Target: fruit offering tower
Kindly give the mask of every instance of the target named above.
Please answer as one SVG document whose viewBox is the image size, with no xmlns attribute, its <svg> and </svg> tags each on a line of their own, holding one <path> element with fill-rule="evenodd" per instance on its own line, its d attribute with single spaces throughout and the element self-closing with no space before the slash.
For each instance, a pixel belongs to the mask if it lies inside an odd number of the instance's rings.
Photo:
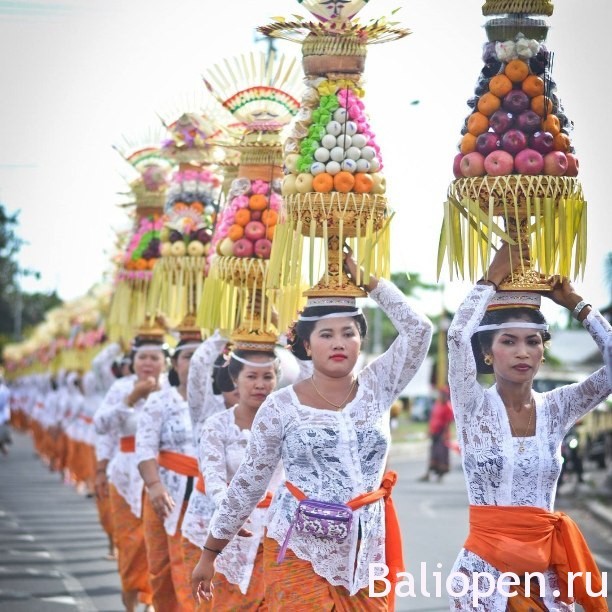
<svg viewBox="0 0 612 612">
<path fill-rule="evenodd" d="M 364 296 L 364 292 L 347 278 L 343 271 L 343 243 L 348 240 L 368 277 L 371 272 L 386 277 L 389 273 L 389 223 L 392 216 L 386 201 L 382 155 L 365 109 L 362 77 L 368 44 L 379 43 L 405 36 L 410 32 L 382 19 L 362 24 L 354 16 L 367 2 L 361 1 L 321 3 L 313 0 L 301 3 L 318 19 L 314 22 L 298 16 L 295 21 L 279 20 L 258 29 L 265 34 L 301 43 L 306 87 L 299 113 L 284 147 L 283 218 L 278 227 L 271 263 L 270 281 L 274 287 L 292 287 L 299 276 L 303 259 L 308 261 L 310 290 L 306 291 L 307 296 L 342 294 L 348 297 Z"/>
<path fill-rule="evenodd" d="M 134 208 L 134 225 L 123 251 L 120 255 L 115 276 L 115 285 L 107 325 L 110 340 L 131 340 L 134 326 L 145 320 L 149 292 L 154 265 L 160 256 L 160 231 L 163 226 L 162 216 L 170 166 L 157 147 L 147 146 L 123 157 L 139 174 L 138 178 L 130 183 L 130 200 L 125 206 Z"/>
<path fill-rule="evenodd" d="M 541 275 L 559 274 L 574 278 L 584 269 L 586 254 L 586 204 L 578 177 L 578 161 L 570 139 L 571 122 L 563 111 L 552 74 L 554 55 L 545 45 L 548 27 L 542 16 L 550 16 L 554 10 L 550 0 L 486 0 L 482 13 L 489 18 L 485 25 L 488 39 L 483 48 L 483 66 L 474 95 L 468 102 L 472 110 L 465 122 L 453 168 L 456 180 L 449 186 L 438 256 L 438 276 L 446 258 L 451 278 L 454 274 L 474 280 L 488 268 L 491 249 L 502 241 L 527 246 L 529 254 L 501 285 L 501 289 L 546 290 L 551 287 L 541 281 Z"/>
<path fill-rule="evenodd" d="M 301 93 L 301 76 L 297 62 L 275 54 L 265 55 L 261 53 L 238 57 L 208 71 L 205 82 L 209 90 L 242 126 L 242 137 L 238 145 L 227 144 L 229 148 L 241 152 L 237 177 L 231 184 L 213 236 L 210 269 L 199 311 L 198 322 L 207 332 L 217 328 L 231 332 L 233 341 L 274 344 L 277 333 L 272 321 L 273 306 L 278 300 L 263 288 L 267 281 L 269 259 L 281 204 L 282 151 L 281 134 L 298 111 L 299 103 L 296 97 Z M 285 301 L 275 306 L 280 310 Z"/>
<path fill-rule="evenodd" d="M 211 107 L 203 111 L 182 113 L 176 120 L 166 126 L 169 135 L 162 143 L 162 152 L 175 167 L 166 195 L 160 250 L 161 258 L 154 267 L 148 306 L 150 312 L 163 313 L 169 325 L 176 326 L 187 314 L 195 316 L 202 293 L 206 264 L 206 256 L 209 250 L 220 200 L 223 177 L 219 164 L 224 158 L 223 150 L 215 144 L 223 134 L 222 118 L 218 110 Z"/>
</svg>

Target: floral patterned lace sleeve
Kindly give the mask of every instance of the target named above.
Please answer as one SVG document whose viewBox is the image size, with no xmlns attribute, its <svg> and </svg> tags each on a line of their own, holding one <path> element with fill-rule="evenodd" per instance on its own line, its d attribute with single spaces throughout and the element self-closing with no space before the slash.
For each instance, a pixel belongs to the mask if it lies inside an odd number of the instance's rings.
<svg viewBox="0 0 612 612">
<path fill-rule="evenodd" d="M 449 365 L 449 378 L 452 404 L 458 424 L 468 417 L 475 407 L 482 403 L 484 392 L 483 388 L 477 381 L 477 373 L 476 364 L 472 350 L 471 338 L 483 317 L 488 303 L 495 293 L 493 287 L 489 285 L 475 285 L 460 306 L 455 315 L 448 331 Z"/>
<path fill-rule="evenodd" d="M 567 385 L 556 389 L 549 393 L 550 410 L 552 419 L 558 415 L 560 427 L 567 432 L 575 422 L 607 398 L 612 392 L 612 384 L 607 375 L 605 365 L 578 384 Z M 592 310 L 583 322 L 583 325 L 593 338 L 601 351 L 603 351 L 606 343 L 612 336 L 612 329 L 609 323 L 598 311 Z"/>
<path fill-rule="evenodd" d="M 225 346 L 227 340 L 221 336 L 220 332 L 216 330 L 213 335 L 203 342 L 201 346 L 196 350 L 191 359 L 187 387 L 187 396 L 193 429 L 197 436 L 200 431 L 205 420 L 210 416 L 222 408 L 222 402 L 217 401 L 217 396 L 214 395 L 212 387 L 213 383 L 212 376 L 214 362 Z"/>
<path fill-rule="evenodd" d="M 106 392 L 116 380 L 112 372 L 111 367 L 113 362 L 121 353 L 121 349 L 118 343 L 111 343 L 99 352 L 92 361 L 92 371 L 96 378 L 97 388 L 100 392 Z"/>
<path fill-rule="evenodd" d="M 96 453 L 98 460 L 110 460 L 114 453 L 119 436 L 120 424 L 118 417 L 117 408 L 121 407 L 125 407 L 125 398 L 133 386 L 135 378 L 134 376 L 129 376 L 117 380 L 110 388 L 94 417 L 94 424 L 96 435 Z"/>
<path fill-rule="evenodd" d="M 161 430 L 164 419 L 164 410 L 166 407 L 164 400 L 167 395 L 165 392 L 160 391 L 149 394 L 138 420 L 136 438 L 136 457 L 137 463 L 152 459 L 156 460 L 160 449 Z"/>
<path fill-rule="evenodd" d="M 203 468 L 203 473 L 206 485 L 206 492 L 214 501 L 217 506 L 221 503 L 227 491 L 229 479 L 226 460 L 227 456 L 226 426 L 214 417 L 212 417 L 204 423 L 200 440 L 201 456 Z"/>
<path fill-rule="evenodd" d="M 432 325 L 428 318 L 415 312 L 409 305 L 405 295 L 394 284 L 381 279 L 370 295 L 379 305 L 398 331 L 398 335 L 389 348 L 360 373 L 360 380 L 366 375 L 370 384 L 375 383 L 377 396 L 382 405 L 390 406 L 399 394 L 414 376 L 426 357 L 431 342 L 432 332 Z"/>
<path fill-rule="evenodd" d="M 250 438 L 243 461 L 231 481 L 211 521 L 210 532 L 216 538 L 231 540 L 243 525 L 257 504 L 265 494 L 273 474 L 281 458 L 283 442 L 283 426 L 282 411 L 269 395 L 259 409 L 252 426 Z"/>
</svg>

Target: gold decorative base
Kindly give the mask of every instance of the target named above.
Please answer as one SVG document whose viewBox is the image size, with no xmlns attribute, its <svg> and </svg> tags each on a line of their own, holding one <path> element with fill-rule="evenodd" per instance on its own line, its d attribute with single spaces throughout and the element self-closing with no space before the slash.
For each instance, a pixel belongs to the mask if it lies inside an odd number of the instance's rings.
<svg viewBox="0 0 612 612">
<path fill-rule="evenodd" d="M 499 291 L 531 291 L 540 292 L 551 291 L 552 287 L 548 284 L 542 281 L 542 275 L 532 268 L 529 268 L 521 271 L 516 271 L 503 280 L 498 287 Z"/>
</svg>

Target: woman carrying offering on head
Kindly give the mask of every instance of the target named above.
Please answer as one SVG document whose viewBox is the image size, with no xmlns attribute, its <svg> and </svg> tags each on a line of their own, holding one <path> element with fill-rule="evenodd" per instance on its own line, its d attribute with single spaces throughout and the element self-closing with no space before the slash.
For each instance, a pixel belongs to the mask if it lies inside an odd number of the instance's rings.
<svg viewBox="0 0 612 612">
<path fill-rule="evenodd" d="M 547 324 L 539 309 L 540 296 L 536 293 L 496 292 L 496 288 L 510 273 L 511 267 L 520 268 L 520 251 L 504 244 L 492 261 L 486 280 L 479 281 L 458 309 L 448 333 L 450 388 L 470 505 L 470 533 L 455 563 L 450 610 L 513 611 L 517 610 L 574 611 L 567 572 L 583 572 L 572 580 L 573 597 L 589 612 L 608 609 L 605 598 L 600 596 L 602 586 L 599 571 L 576 524 L 564 514 L 553 512 L 558 477 L 561 469 L 561 441 L 574 423 L 604 400 L 612 390 L 603 367 L 580 383 L 564 386 L 542 394 L 533 391 L 533 380 L 544 358 L 544 344 L 550 337 Z M 567 279 L 553 277 L 549 279 L 552 291 L 543 294 L 573 313 L 602 349 L 612 330 L 607 321 L 578 295 Z M 493 373 L 496 384 L 485 390 L 477 380 L 477 373 Z M 525 580 L 525 572 L 538 573 Z"/>
<path fill-rule="evenodd" d="M 387 596 L 368 599 L 368 569 L 370 563 L 387 563 L 391 576 L 401 569 L 401 539 L 389 530 L 395 516 L 388 498 L 395 476 L 383 477 L 390 444 L 389 410 L 392 403 L 416 372 L 427 354 L 431 338 L 431 323 L 411 309 L 404 295 L 391 283 L 371 277 L 366 289 L 393 322 L 399 334 L 388 350 L 355 376 L 353 372 L 366 329 L 365 320 L 352 298 L 334 296 L 310 299 L 297 323 L 292 346 L 297 358 L 313 360 L 311 377 L 269 395 L 254 420 L 247 452 L 214 516 L 202 556 L 191 580 L 194 593 L 206 598 L 218 596 L 210 585 L 228 546 L 265 493 L 280 459 L 287 477 L 275 495 L 269 510 L 264 548 L 265 599 L 269 609 L 327 609 L 335 605 L 367 605 L 369 609 L 388 609 Z M 354 279 L 357 265 L 349 254 L 344 262 Z M 393 545 L 400 550 L 399 558 L 391 556 Z"/>
</svg>

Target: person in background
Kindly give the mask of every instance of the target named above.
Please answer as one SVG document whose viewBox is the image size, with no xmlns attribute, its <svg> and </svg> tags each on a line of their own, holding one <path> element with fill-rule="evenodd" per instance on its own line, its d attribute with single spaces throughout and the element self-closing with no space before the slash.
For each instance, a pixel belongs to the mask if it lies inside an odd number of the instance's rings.
<svg viewBox="0 0 612 612">
<path fill-rule="evenodd" d="M 418 480 L 422 482 L 428 482 L 431 474 L 436 475 L 438 482 L 442 481 L 443 477 L 449 470 L 450 461 L 449 459 L 450 433 L 451 427 L 454 421 L 454 416 L 450 400 L 450 393 L 447 385 L 439 389 L 437 399 L 433 405 L 429 420 L 430 453 L 428 467 L 426 473 Z"/>
<path fill-rule="evenodd" d="M 0 374 L 0 452 L 4 455 L 8 454 L 8 447 L 12 442 L 10 427 L 11 414 L 10 407 L 10 392 L 4 381 L 4 378 Z"/>
</svg>

